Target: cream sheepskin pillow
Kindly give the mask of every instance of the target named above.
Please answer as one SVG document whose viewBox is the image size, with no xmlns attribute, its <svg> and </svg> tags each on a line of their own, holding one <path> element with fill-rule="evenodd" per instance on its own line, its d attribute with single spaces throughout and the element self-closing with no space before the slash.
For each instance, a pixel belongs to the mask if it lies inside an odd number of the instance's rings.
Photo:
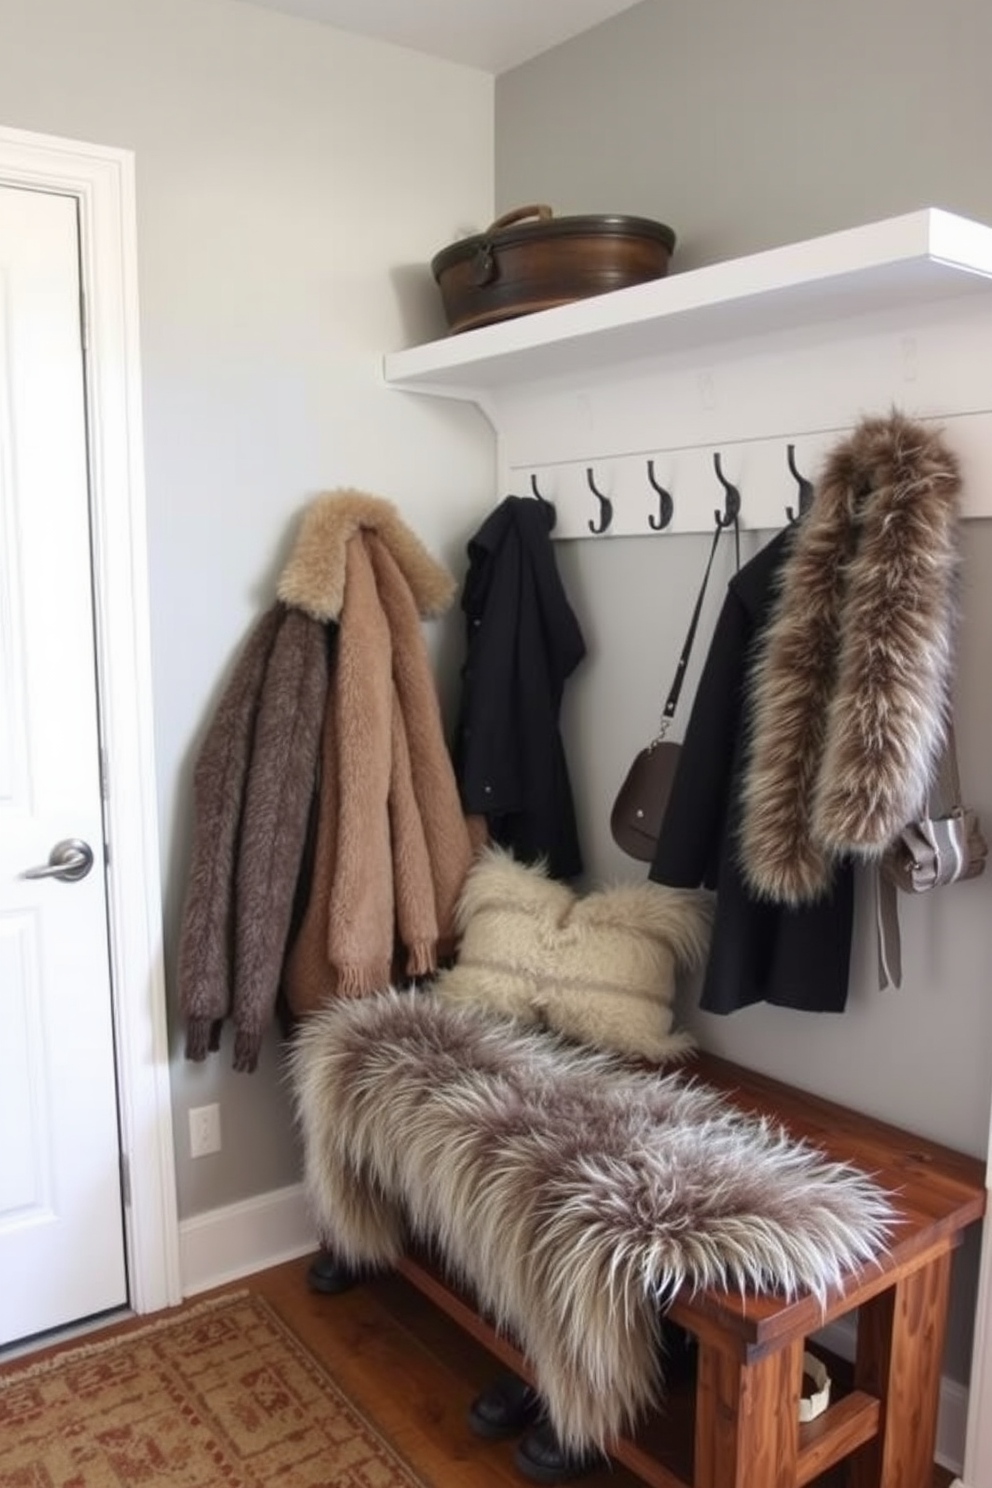
<svg viewBox="0 0 992 1488">
<path fill-rule="evenodd" d="M 522 865 L 502 849 L 488 848 L 467 875 L 455 919 L 461 941 L 455 966 L 436 977 L 436 995 L 506 1014 L 526 1024 L 546 1026 L 580 1043 L 658 1061 L 683 1054 L 694 1046 L 690 1035 L 671 1030 L 676 974 L 700 964 L 706 950 L 711 913 L 710 897 L 702 891 L 667 888 L 650 882 L 608 888 L 580 895 L 563 883 L 548 878 L 542 867 Z"/>
</svg>

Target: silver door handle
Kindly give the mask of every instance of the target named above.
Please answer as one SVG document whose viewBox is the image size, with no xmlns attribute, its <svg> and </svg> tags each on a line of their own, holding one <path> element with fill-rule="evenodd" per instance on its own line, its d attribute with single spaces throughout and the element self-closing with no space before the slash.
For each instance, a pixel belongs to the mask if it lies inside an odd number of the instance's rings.
<svg viewBox="0 0 992 1488">
<path fill-rule="evenodd" d="M 55 844 L 51 851 L 48 864 L 22 870 L 21 877 L 27 879 L 58 878 L 65 881 L 74 882 L 84 878 L 92 868 L 94 859 L 92 850 L 86 842 L 80 839 L 66 839 Z"/>
</svg>

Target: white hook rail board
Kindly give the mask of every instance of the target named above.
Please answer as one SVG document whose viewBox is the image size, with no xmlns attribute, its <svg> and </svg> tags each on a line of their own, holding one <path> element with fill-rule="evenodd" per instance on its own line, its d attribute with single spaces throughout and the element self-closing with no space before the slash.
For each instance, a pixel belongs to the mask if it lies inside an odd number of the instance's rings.
<svg viewBox="0 0 992 1488">
<path fill-rule="evenodd" d="M 992 229 L 934 208 L 607 294 L 386 356 L 384 378 L 395 389 L 475 402 L 496 431 L 498 496 L 539 492 L 557 506 L 556 538 L 608 538 L 710 530 L 725 498 L 712 461 L 719 452 L 724 474 L 740 490 L 742 528 L 778 528 L 797 505 L 799 489 L 787 466 L 787 445 L 794 445 L 797 470 L 814 481 L 826 451 L 863 416 L 897 407 L 912 417 L 940 420 L 964 464 L 966 517 L 992 516 Z M 674 502 L 671 525 L 653 532 L 648 519 L 660 506 L 648 478 L 648 460 Z M 588 474 L 612 504 L 612 521 L 600 535 L 603 510 L 592 489 Z"/>
</svg>

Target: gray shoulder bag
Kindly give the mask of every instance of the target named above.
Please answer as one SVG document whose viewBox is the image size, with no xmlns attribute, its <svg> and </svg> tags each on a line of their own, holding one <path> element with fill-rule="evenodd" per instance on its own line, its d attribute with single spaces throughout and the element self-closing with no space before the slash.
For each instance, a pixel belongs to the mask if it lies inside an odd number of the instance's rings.
<svg viewBox="0 0 992 1488">
<path fill-rule="evenodd" d="M 880 989 L 890 984 L 900 987 L 902 972 L 897 890 L 918 895 L 957 881 L 979 876 L 984 872 L 988 850 L 976 812 L 963 808 L 953 723 L 949 720 L 944 748 L 935 784 L 929 794 L 925 815 L 904 827 L 880 859 L 876 896 L 876 914 Z"/>
</svg>

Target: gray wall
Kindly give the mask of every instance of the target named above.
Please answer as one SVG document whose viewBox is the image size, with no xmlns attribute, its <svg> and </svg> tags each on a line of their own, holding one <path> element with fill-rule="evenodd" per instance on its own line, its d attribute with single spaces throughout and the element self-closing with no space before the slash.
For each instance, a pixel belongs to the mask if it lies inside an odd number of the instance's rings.
<svg viewBox="0 0 992 1488">
<path fill-rule="evenodd" d="M 497 209 L 543 199 L 563 213 L 624 212 L 661 218 L 680 234 L 673 272 L 935 204 L 992 223 L 992 178 L 988 170 L 992 98 L 984 76 L 992 49 L 992 9 L 982 0 L 878 0 L 815 6 L 800 0 L 692 0 L 692 4 L 647 0 L 621 16 L 496 80 Z M 992 1079 L 992 1000 L 988 995 L 991 881 L 987 878 L 949 892 L 942 902 L 902 904 L 906 980 L 901 993 L 877 992 L 869 898 L 863 894 L 853 950 L 850 1007 L 842 1018 L 818 1017 L 760 1007 L 724 1019 L 698 1013 L 690 992 L 683 1013 L 707 1047 L 983 1157 L 986 1152 Z M 708 539 L 676 538 L 662 546 L 631 539 L 560 544 L 559 563 L 590 640 L 590 659 L 566 696 L 565 722 L 592 876 L 604 878 L 638 874 L 608 838 L 608 808 L 630 756 L 651 734 L 677 657 Z M 967 529 L 965 615 L 959 651 L 958 722 L 966 792 L 992 828 L 992 710 L 987 699 L 987 653 L 992 627 L 992 523 L 974 522 Z M 972 1234 L 957 1265 L 948 1371 L 967 1377 L 978 1246 Z M 700 654 L 685 689 L 690 698 Z M 711 623 L 722 585 L 708 606 Z"/>
<path fill-rule="evenodd" d="M 613 20 L 496 79 L 496 192 L 499 211 L 525 201 L 548 200 L 558 212 L 631 212 L 660 218 L 680 235 L 676 267 L 688 268 L 933 204 L 992 222 L 992 178 L 986 167 L 992 120 L 987 68 L 992 51 L 992 9 L 982 0 L 837 0 L 820 6 L 805 0 L 646 0 Z"/>
<path fill-rule="evenodd" d="M 171 1075 L 181 1218 L 297 1182 L 299 1165 L 276 1036 L 268 1038 L 257 1073 L 234 1075 L 229 1045 L 202 1065 L 185 1063 L 175 1003 L 175 951 L 190 837 L 192 761 L 237 650 L 254 618 L 274 597 L 274 580 L 302 504 L 319 490 L 352 483 L 391 499 L 431 548 L 454 566 L 491 495 L 492 450 L 481 415 L 397 394 L 380 384 L 381 352 L 442 333 L 441 306 L 426 264 L 463 224 L 490 216 L 493 192 L 493 83 L 483 73 L 228 0 L 0 0 L 0 125 L 132 149 L 136 157 L 139 275 L 151 601 L 152 679 L 172 1040 Z M 216 1156 L 190 1161 L 188 1108 L 219 1102 L 224 1149 Z M 457 623 L 454 617 L 430 636 L 442 649 Z"/>
</svg>

